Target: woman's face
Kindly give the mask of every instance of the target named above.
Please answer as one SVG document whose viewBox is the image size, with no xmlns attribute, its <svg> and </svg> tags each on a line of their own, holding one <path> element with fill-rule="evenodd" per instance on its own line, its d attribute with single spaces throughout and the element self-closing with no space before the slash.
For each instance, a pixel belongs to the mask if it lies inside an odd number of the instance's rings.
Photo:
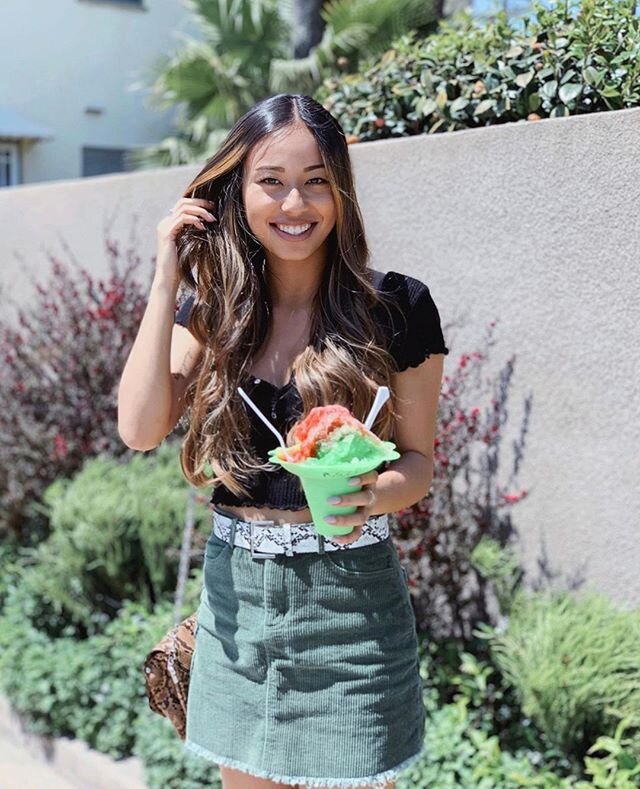
<svg viewBox="0 0 640 789">
<path fill-rule="evenodd" d="M 255 145 L 245 161 L 242 192 L 249 227 L 263 247 L 269 263 L 281 261 L 310 261 L 323 263 L 326 255 L 326 241 L 336 221 L 335 205 L 327 174 L 316 140 L 306 126 L 298 125 L 274 132 Z"/>
</svg>

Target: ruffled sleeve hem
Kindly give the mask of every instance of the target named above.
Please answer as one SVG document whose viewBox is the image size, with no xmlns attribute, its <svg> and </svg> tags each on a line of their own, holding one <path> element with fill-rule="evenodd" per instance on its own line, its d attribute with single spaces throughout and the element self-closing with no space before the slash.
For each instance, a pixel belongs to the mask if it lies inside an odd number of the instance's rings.
<svg viewBox="0 0 640 789">
<path fill-rule="evenodd" d="M 393 298 L 394 308 L 392 318 L 390 352 L 396 363 L 398 372 L 417 367 L 430 356 L 436 354 L 448 354 L 449 350 L 446 346 L 441 327 L 439 312 L 426 284 L 416 278 L 390 270 L 383 278 L 380 289 Z"/>
<path fill-rule="evenodd" d="M 419 351 L 410 358 L 404 360 L 404 366 L 398 369 L 398 373 L 410 368 L 416 368 L 432 355 L 442 354 L 446 355 L 449 353 L 449 349 L 443 346 L 443 348 L 438 350 L 430 349 L 423 349 Z"/>
</svg>

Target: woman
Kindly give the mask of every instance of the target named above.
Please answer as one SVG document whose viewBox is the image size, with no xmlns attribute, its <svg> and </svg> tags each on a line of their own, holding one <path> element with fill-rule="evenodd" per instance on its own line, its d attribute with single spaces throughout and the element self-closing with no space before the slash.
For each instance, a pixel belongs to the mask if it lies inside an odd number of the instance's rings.
<svg viewBox="0 0 640 789">
<path fill-rule="evenodd" d="M 220 765 L 224 789 L 253 789 L 283 787 L 394 787 L 396 775 L 419 757 L 423 743 L 425 715 L 420 684 L 415 623 L 406 576 L 388 532 L 387 514 L 411 505 L 427 495 L 432 479 L 437 406 L 446 352 L 437 309 L 425 284 L 412 277 L 368 269 L 369 254 L 355 192 L 345 136 L 338 122 L 309 96 L 281 94 L 261 102 L 240 119 L 158 228 L 158 256 L 149 302 L 122 376 L 119 395 L 119 430 L 126 444 L 143 452 L 158 445 L 188 409 L 189 429 L 180 455 L 183 472 L 194 485 L 212 484 L 213 530 L 207 543 L 188 702 L 186 748 Z M 267 459 L 277 440 L 237 393 L 240 385 L 283 435 L 316 404 L 342 403 L 363 421 L 381 384 L 393 394 L 371 428 L 382 438 L 394 440 L 402 457 L 354 481 L 354 491 L 336 503 L 356 511 L 335 517 L 336 524 L 354 527 L 349 534 L 327 538 L 316 534 L 298 479 Z M 173 307 L 181 281 L 193 289 L 172 323 Z"/>
</svg>

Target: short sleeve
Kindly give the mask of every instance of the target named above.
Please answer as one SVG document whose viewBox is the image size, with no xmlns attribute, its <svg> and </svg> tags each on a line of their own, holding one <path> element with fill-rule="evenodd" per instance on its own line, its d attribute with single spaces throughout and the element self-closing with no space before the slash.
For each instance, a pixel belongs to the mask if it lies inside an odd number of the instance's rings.
<svg viewBox="0 0 640 789">
<path fill-rule="evenodd" d="M 398 355 L 397 359 L 399 371 L 412 367 L 416 367 L 432 354 L 448 354 L 450 350 L 446 347 L 441 327 L 439 313 L 427 286 L 423 285 L 411 298 L 407 319 L 407 327 L 404 341 L 398 350 Z"/>
<path fill-rule="evenodd" d="M 398 366 L 399 373 L 410 367 L 416 367 L 433 354 L 448 354 L 449 350 L 446 346 L 441 326 L 439 312 L 427 285 L 415 278 L 395 272 L 388 272 L 382 281 L 381 288 L 391 299 L 393 307 L 391 313 L 392 318 L 390 344 L 389 349 Z"/>
<path fill-rule="evenodd" d="M 174 318 L 174 322 L 187 328 L 190 314 L 194 301 L 194 296 L 190 295 L 182 304 L 175 314 Z"/>
</svg>

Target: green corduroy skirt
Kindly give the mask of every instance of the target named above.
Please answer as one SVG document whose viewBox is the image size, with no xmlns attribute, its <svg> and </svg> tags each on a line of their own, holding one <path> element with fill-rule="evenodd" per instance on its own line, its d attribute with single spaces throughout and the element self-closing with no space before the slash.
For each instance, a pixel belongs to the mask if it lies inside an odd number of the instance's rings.
<svg viewBox="0 0 640 789">
<path fill-rule="evenodd" d="M 391 538 L 358 548 L 253 559 L 249 550 L 230 544 L 212 532 L 205 549 L 203 588 L 198 609 L 195 645 L 189 687 L 185 749 L 215 763 L 285 784 L 318 787 L 384 786 L 423 754 L 425 715 L 419 671 L 416 625 L 405 572 Z"/>
</svg>

